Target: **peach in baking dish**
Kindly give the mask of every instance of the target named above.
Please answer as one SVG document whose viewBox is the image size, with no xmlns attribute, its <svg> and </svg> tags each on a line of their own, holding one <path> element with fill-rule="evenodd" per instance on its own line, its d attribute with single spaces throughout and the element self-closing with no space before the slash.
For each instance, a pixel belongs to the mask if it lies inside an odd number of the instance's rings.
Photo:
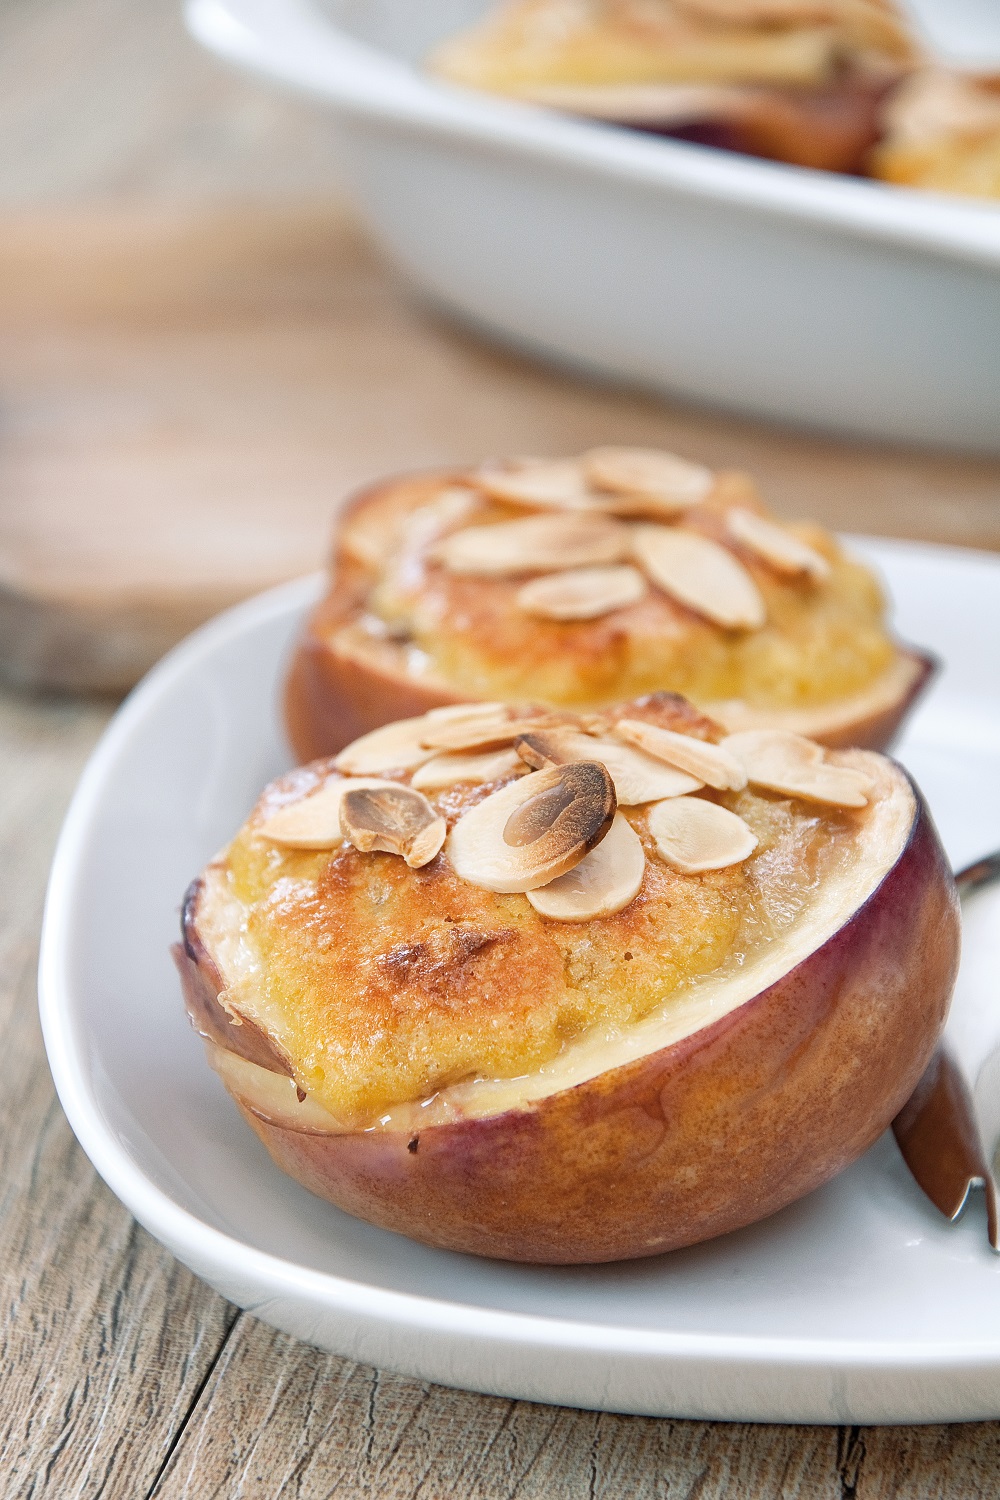
<svg viewBox="0 0 1000 1500">
<path fill-rule="evenodd" d="M 558 708 L 597 710 L 617 700 L 663 689 L 682 693 L 729 729 L 784 728 L 834 744 L 884 748 L 931 670 L 928 657 L 897 644 L 886 627 L 884 598 L 872 572 L 815 524 L 778 525 L 747 475 L 719 472 L 660 451 L 602 447 L 568 461 L 511 460 L 460 471 L 404 476 L 368 489 L 347 506 L 338 528 L 328 596 L 312 614 L 293 661 L 286 692 L 287 726 L 300 761 L 332 753 L 378 724 L 464 701 L 541 701 Z"/>
<path fill-rule="evenodd" d="M 583 115 L 673 135 L 805 166 L 857 173 L 880 130 L 880 105 L 890 87 L 920 56 L 899 11 L 885 0 L 510 0 L 474 26 L 442 43 L 428 62 L 431 69 L 452 82 Z"/>
<path fill-rule="evenodd" d="M 931 65 L 914 73 L 893 95 L 885 112 L 885 131 L 868 164 L 874 176 L 904 186 L 993 199 L 1000 199 L 1000 74 L 971 74 Z"/>
<path fill-rule="evenodd" d="M 921 1075 L 943 1023 L 957 962 L 957 905 L 948 867 L 921 799 L 898 766 L 875 752 L 826 750 L 785 730 L 727 733 L 677 697 L 659 693 L 596 716 L 498 704 L 445 709 L 384 727 L 269 786 L 237 836 L 190 887 L 176 956 L 191 1017 L 222 1080 L 280 1168 L 349 1213 L 436 1246 L 527 1262 L 594 1262 L 647 1255 L 703 1240 L 765 1216 L 822 1183 L 861 1153 L 891 1121 Z"/>
</svg>

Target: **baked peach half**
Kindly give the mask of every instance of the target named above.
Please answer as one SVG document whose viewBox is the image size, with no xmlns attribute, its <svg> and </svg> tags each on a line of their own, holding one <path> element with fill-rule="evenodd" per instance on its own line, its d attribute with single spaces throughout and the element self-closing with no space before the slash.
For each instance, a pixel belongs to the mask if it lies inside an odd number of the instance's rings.
<svg viewBox="0 0 1000 1500">
<path fill-rule="evenodd" d="M 452 82 L 571 113 L 809 167 L 859 173 L 867 151 L 880 135 L 880 106 L 888 90 L 918 59 L 918 50 L 895 6 L 866 0 L 826 0 L 822 5 L 770 0 L 600 0 L 572 5 L 563 0 L 509 0 L 438 46 L 427 62 L 431 70 Z"/>
<path fill-rule="evenodd" d="M 293 659 L 286 687 L 286 722 L 296 754 L 303 761 L 331 754 L 378 725 L 465 701 L 537 702 L 572 711 L 597 711 L 616 701 L 663 690 L 681 693 L 731 731 L 778 727 L 837 746 L 884 749 L 932 670 L 928 656 L 899 645 L 887 630 L 883 595 L 872 572 L 814 524 L 778 525 L 747 475 L 708 469 L 661 451 L 603 448 L 563 461 L 499 460 L 475 469 L 397 478 L 367 490 L 346 507 L 338 527 L 328 595 L 312 613 Z"/>
<path fill-rule="evenodd" d="M 176 955 L 190 1017 L 218 1074 L 276 1163 L 308 1189 L 356 1216 L 434 1246 L 522 1262 L 587 1263 L 646 1256 L 701 1241 L 767 1216 L 831 1178 L 864 1151 L 891 1122 L 921 1076 L 942 1028 L 958 962 L 959 922 L 954 884 L 925 805 L 900 766 L 873 751 L 829 750 L 784 730 L 726 732 L 679 698 L 660 693 L 590 716 L 499 703 L 445 709 L 375 730 L 332 758 L 298 769 L 269 786 L 237 836 L 189 888 Z"/>
</svg>

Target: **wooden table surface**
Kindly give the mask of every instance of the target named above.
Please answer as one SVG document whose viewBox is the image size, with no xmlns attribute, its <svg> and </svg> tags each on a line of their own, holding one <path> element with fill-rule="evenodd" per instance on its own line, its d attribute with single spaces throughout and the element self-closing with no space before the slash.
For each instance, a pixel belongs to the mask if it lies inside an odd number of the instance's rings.
<svg viewBox="0 0 1000 1500">
<path fill-rule="evenodd" d="M 3 1294 L 0 1495 L 63 1500 L 238 1497 L 450 1497 L 489 1500 L 636 1497 L 707 1500 L 723 1497 L 991 1497 L 1000 1491 L 1000 1423 L 914 1428 L 794 1428 L 652 1420 L 558 1409 L 449 1391 L 320 1354 L 227 1305 L 150 1239 L 104 1187 L 77 1146 L 53 1095 L 36 1017 L 35 963 L 43 890 L 58 825 L 79 770 L 112 711 L 105 701 L 0 693 L 0 1078 L 0 1284 Z M 222 191 L 318 192 L 336 165 L 322 122 L 307 109 L 225 75 L 187 46 L 168 0 L 20 0 L 0 11 L 0 204 L 61 209 L 110 194 L 161 201 Z M 962 541 L 995 525 L 984 469 L 947 468 L 927 530 Z M 913 490 L 923 465 L 906 457 L 888 463 L 892 482 Z M 847 494 L 851 458 L 824 449 Z"/>
</svg>

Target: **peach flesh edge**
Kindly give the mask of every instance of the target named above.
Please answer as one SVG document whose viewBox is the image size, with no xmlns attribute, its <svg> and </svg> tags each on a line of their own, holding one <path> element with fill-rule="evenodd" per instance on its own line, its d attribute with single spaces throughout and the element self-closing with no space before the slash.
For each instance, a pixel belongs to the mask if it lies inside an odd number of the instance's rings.
<svg viewBox="0 0 1000 1500">
<path fill-rule="evenodd" d="M 959 925 L 954 885 L 929 815 L 899 768 L 876 760 L 881 793 L 864 822 L 863 879 L 854 870 L 786 935 L 779 955 L 759 960 L 709 993 L 705 982 L 665 1017 L 640 1023 L 623 1040 L 574 1048 L 532 1079 L 453 1087 L 435 1100 L 438 1119 L 417 1104 L 394 1111 L 376 1129 L 311 1134 L 264 1120 L 237 1096 L 237 1104 L 280 1168 L 345 1211 L 434 1246 L 524 1262 L 587 1263 L 637 1257 L 689 1245 L 763 1218 L 827 1181 L 863 1152 L 891 1122 L 919 1079 L 943 1025 L 957 967 Z M 197 916 L 199 932 L 212 948 L 210 910 Z M 843 760 L 872 768 L 874 757 L 854 752 Z M 203 974 L 202 964 L 180 953 L 181 968 Z"/>
<path fill-rule="evenodd" d="M 424 683 L 402 672 L 393 672 L 377 660 L 336 650 L 314 633 L 310 624 L 294 655 L 285 688 L 285 721 L 290 741 L 300 763 L 332 755 L 360 736 L 387 723 L 424 714 L 429 709 L 467 701 L 441 681 Z M 756 710 L 740 700 L 696 704 L 729 732 L 754 728 L 780 728 L 803 734 L 833 748 L 885 749 L 935 669 L 931 657 L 901 648 L 899 656 L 871 687 L 856 695 L 815 709 Z M 587 705 L 569 705 L 569 712 Z"/>
</svg>

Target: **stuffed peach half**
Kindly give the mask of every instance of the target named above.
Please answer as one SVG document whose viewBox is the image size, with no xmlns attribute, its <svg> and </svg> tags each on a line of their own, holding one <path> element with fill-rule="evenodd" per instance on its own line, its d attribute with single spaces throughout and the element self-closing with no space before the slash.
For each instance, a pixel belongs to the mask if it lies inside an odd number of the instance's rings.
<svg viewBox="0 0 1000 1500">
<path fill-rule="evenodd" d="M 190 888 L 177 957 L 189 1011 L 215 1069 L 277 1164 L 311 1190 L 354 1215 L 433 1245 L 514 1260 L 565 1263 L 631 1258 L 691 1244 L 764 1217 L 821 1184 L 862 1153 L 891 1121 L 921 1075 L 944 1021 L 957 963 L 958 919 L 953 882 L 923 802 L 897 764 L 873 752 L 828 750 L 784 731 L 723 732 L 678 698 L 660 694 L 590 717 L 497 705 L 445 710 L 383 728 L 270 786 L 235 839 Z"/>
<path fill-rule="evenodd" d="M 661 0 L 510 0 L 439 47 L 429 61 L 433 70 L 456 83 L 579 114 L 812 167 L 857 173 L 879 130 L 879 105 L 890 86 L 916 60 L 917 50 L 897 9 L 879 0 Z"/>
<path fill-rule="evenodd" d="M 310 618 L 291 667 L 286 694 L 287 723 L 296 754 L 304 761 L 331 753 L 382 723 L 461 701 L 537 701 L 579 712 L 661 689 L 683 693 L 730 730 L 782 727 L 835 746 L 885 747 L 930 671 L 928 657 L 898 646 L 886 628 L 883 596 L 873 574 L 816 525 L 777 525 L 747 476 L 712 471 L 659 451 L 604 448 L 573 460 L 494 463 L 473 471 L 400 478 L 365 492 L 349 506 L 338 530 L 329 595 Z"/>
<path fill-rule="evenodd" d="M 886 113 L 886 130 L 880 143 L 871 154 L 868 165 L 872 175 L 903 186 L 1000 200 L 1000 70 L 984 75 L 930 65 L 912 75 L 894 94 Z"/>
</svg>

